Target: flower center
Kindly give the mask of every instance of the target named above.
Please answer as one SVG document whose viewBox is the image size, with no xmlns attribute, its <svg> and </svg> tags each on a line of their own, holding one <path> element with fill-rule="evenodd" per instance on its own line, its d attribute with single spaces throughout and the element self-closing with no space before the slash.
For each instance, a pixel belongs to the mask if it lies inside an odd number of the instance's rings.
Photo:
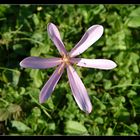
<svg viewBox="0 0 140 140">
<path fill-rule="evenodd" d="M 62 57 L 62 61 L 63 63 L 59 69 L 58 72 L 59 75 L 62 69 L 65 65 L 69 65 L 70 63 L 70 57 L 69 56 L 64 54 Z"/>
<path fill-rule="evenodd" d="M 62 58 L 63 63 L 68 65 L 70 63 L 69 58 L 69 56 L 64 55 Z"/>
</svg>

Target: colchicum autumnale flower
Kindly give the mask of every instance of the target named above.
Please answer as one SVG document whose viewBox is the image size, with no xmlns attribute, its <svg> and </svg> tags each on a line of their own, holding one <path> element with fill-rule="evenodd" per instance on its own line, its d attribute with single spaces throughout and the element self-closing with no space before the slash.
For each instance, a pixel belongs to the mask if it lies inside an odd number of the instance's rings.
<svg viewBox="0 0 140 140">
<path fill-rule="evenodd" d="M 39 98 L 40 103 L 42 103 L 46 101 L 49 97 L 53 91 L 59 80 L 64 70 L 64 68 L 66 68 L 70 85 L 74 98 L 80 109 L 87 113 L 89 113 L 92 111 L 92 107 L 88 94 L 84 85 L 77 73 L 74 69 L 72 65 L 75 64 L 78 66 L 84 67 L 101 69 L 106 70 L 112 69 L 116 67 L 116 63 L 110 60 L 106 59 L 94 59 L 78 58 L 74 58 L 84 52 L 87 49 L 101 37 L 103 33 L 103 27 L 100 25 L 94 25 L 89 28 L 85 33 L 81 39 L 70 52 L 67 52 L 63 43 L 61 39 L 60 34 L 57 28 L 53 23 L 49 23 L 47 28 L 49 36 L 57 48 L 61 56 L 61 58 L 55 58 L 57 57 L 51 58 L 43 58 L 32 56 L 24 59 L 20 62 L 20 66 L 26 68 L 40 69 L 44 69 L 53 67 L 57 66 L 57 68 L 41 90 Z"/>
</svg>

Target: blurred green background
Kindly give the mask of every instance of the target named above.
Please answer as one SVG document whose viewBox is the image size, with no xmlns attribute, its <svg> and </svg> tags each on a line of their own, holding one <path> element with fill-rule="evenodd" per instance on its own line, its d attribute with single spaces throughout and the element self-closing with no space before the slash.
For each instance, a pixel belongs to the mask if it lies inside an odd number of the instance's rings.
<svg viewBox="0 0 140 140">
<path fill-rule="evenodd" d="M 100 5 L 0 5 L 0 134 L 3 135 L 140 135 L 140 76 L 139 72 L 140 64 L 140 5 L 122 5 L 108 4 L 104 5 L 98 4 Z M 104 58 L 114 60 L 117 64 L 117 68 L 109 71 L 94 69 L 75 67 L 87 90 L 91 100 L 93 107 L 92 113 L 88 115 L 79 109 L 73 98 L 71 90 L 69 85 L 67 76 L 65 71 L 54 91 L 49 99 L 43 104 L 39 104 L 38 96 L 41 89 L 55 69 L 56 68 L 52 68 L 44 70 L 24 69 L 19 67 L 19 62 L 26 57 L 31 56 L 51 57 L 60 55 L 50 39 L 47 32 L 47 24 L 50 22 L 56 24 L 60 32 L 63 41 L 68 51 L 70 51 L 89 27 L 95 24 L 101 24 L 104 28 L 104 33 L 101 38 L 82 54 L 78 57 L 91 58 Z"/>
</svg>

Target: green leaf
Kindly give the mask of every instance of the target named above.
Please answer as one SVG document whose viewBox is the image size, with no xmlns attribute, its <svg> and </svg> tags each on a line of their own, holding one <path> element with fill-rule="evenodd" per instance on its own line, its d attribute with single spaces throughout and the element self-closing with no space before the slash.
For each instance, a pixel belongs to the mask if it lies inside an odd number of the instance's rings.
<svg viewBox="0 0 140 140">
<path fill-rule="evenodd" d="M 109 80 L 105 80 L 104 83 L 104 88 L 107 90 L 111 88 L 112 84 L 113 83 Z"/>
<path fill-rule="evenodd" d="M 6 4 L 8 5 L 1 5 L 0 8 L 0 17 L 6 16 L 5 15 L 5 14 L 8 9 L 10 5 Z"/>
<path fill-rule="evenodd" d="M 112 128 L 109 127 L 107 130 L 106 136 L 107 135 L 108 136 L 112 136 L 113 135 L 113 131 Z"/>
<path fill-rule="evenodd" d="M 50 123 L 47 125 L 49 130 L 54 131 L 56 127 L 55 124 L 56 123 Z"/>
<path fill-rule="evenodd" d="M 133 103 L 136 105 L 134 106 L 140 107 L 140 97 L 139 96 L 135 96 L 133 100 Z"/>
<path fill-rule="evenodd" d="M 117 97 L 116 96 L 113 100 L 112 99 L 110 103 L 114 106 L 119 107 L 117 106 L 122 106 L 122 103 L 126 102 L 125 101 L 125 97 L 121 96 Z"/>
<path fill-rule="evenodd" d="M 139 73 L 139 69 L 138 65 L 133 65 L 133 69 L 134 73 Z"/>
<path fill-rule="evenodd" d="M 140 16 L 140 7 L 137 8 L 133 10 L 132 11 L 129 16 L 133 17 L 136 16 Z"/>
<path fill-rule="evenodd" d="M 10 104 L 8 108 L 8 111 L 11 113 L 20 112 L 22 110 L 20 106 L 15 104 Z"/>
<path fill-rule="evenodd" d="M 84 125 L 83 125 L 80 123 L 76 121 L 67 121 L 65 124 L 65 130 L 64 128 L 65 133 L 75 135 L 79 135 L 77 134 L 82 135 L 88 134 L 88 132 Z"/>
<path fill-rule="evenodd" d="M 27 125 L 20 121 L 11 121 L 12 123 L 12 127 L 14 127 L 20 132 L 32 132 L 31 128 L 27 126 Z"/>
<path fill-rule="evenodd" d="M 20 76 L 20 72 L 19 71 L 15 71 L 14 73 L 13 71 L 13 82 L 12 83 L 16 86 L 18 84 Z"/>
<path fill-rule="evenodd" d="M 9 111 L 8 111 L 5 109 L 0 108 L 0 121 L 4 121 L 7 120 L 10 114 Z"/>
<path fill-rule="evenodd" d="M 102 72 L 97 72 L 95 76 L 95 77 L 94 81 L 97 82 L 101 81 L 103 77 L 103 76 Z"/>
<path fill-rule="evenodd" d="M 100 135 L 100 131 L 98 126 L 94 126 L 93 129 L 93 134 L 96 135 Z"/>
<path fill-rule="evenodd" d="M 42 84 L 42 74 L 40 70 L 31 69 L 30 75 L 33 79 L 33 81 L 36 87 L 40 87 Z"/>
<path fill-rule="evenodd" d="M 134 98 L 132 97 L 138 94 L 133 90 L 130 90 L 127 95 L 129 98 Z"/>
<path fill-rule="evenodd" d="M 34 23 L 36 26 L 39 25 L 40 21 L 39 23 L 39 19 L 37 15 L 35 14 L 33 14 L 33 19 Z"/>
<path fill-rule="evenodd" d="M 9 70 L 4 70 L 2 73 L 2 77 L 4 82 L 6 83 L 10 83 L 10 82 L 15 86 L 18 84 L 20 76 L 20 72 L 16 70 L 15 71 L 11 71 L 8 69 Z"/>
<path fill-rule="evenodd" d="M 129 20 L 127 24 L 128 24 L 128 27 L 132 27 L 135 28 L 140 27 L 140 16 L 135 16 L 137 17 L 133 17 L 129 18 Z"/>
<path fill-rule="evenodd" d="M 95 120 L 95 122 L 99 124 L 103 124 L 103 119 L 101 117 L 97 117 Z"/>
<path fill-rule="evenodd" d="M 130 126 L 134 133 L 138 134 L 138 126 L 135 122 L 134 124 L 131 124 Z"/>
<path fill-rule="evenodd" d="M 31 96 L 33 102 L 38 102 L 39 96 L 39 92 L 41 91 L 37 88 L 33 88 L 31 87 L 28 89 L 29 91 L 25 93 L 28 94 Z"/>
<path fill-rule="evenodd" d="M 39 117 L 41 116 L 41 112 L 40 108 L 36 107 L 34 107 L 32 111 L 32 116 L 33 114 L 34 118 Z"/>
<path fill-rule="evenodd" d="M 55 110 L 55 104 L 54 106 L 52 98 L 50 98 L 46 101 L 48 102 L 46 103 L 49 107 L 49 108 L 53 110 L 54 108 Z"/>
</svg>

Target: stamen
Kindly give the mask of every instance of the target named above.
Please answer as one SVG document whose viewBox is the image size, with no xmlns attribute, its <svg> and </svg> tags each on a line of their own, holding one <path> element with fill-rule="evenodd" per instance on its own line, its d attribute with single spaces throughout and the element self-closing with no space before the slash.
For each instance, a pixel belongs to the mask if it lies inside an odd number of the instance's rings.
<svg viewBox="0 0 140 140">
<path fill-rule="evenodd" d="M 65 63 L 62 63 L 62 64 L 58 71 L 58 74 L 60 74 L 60 71 L 61 73 L 63 66 L 64 68 Z"/>
</svg>

